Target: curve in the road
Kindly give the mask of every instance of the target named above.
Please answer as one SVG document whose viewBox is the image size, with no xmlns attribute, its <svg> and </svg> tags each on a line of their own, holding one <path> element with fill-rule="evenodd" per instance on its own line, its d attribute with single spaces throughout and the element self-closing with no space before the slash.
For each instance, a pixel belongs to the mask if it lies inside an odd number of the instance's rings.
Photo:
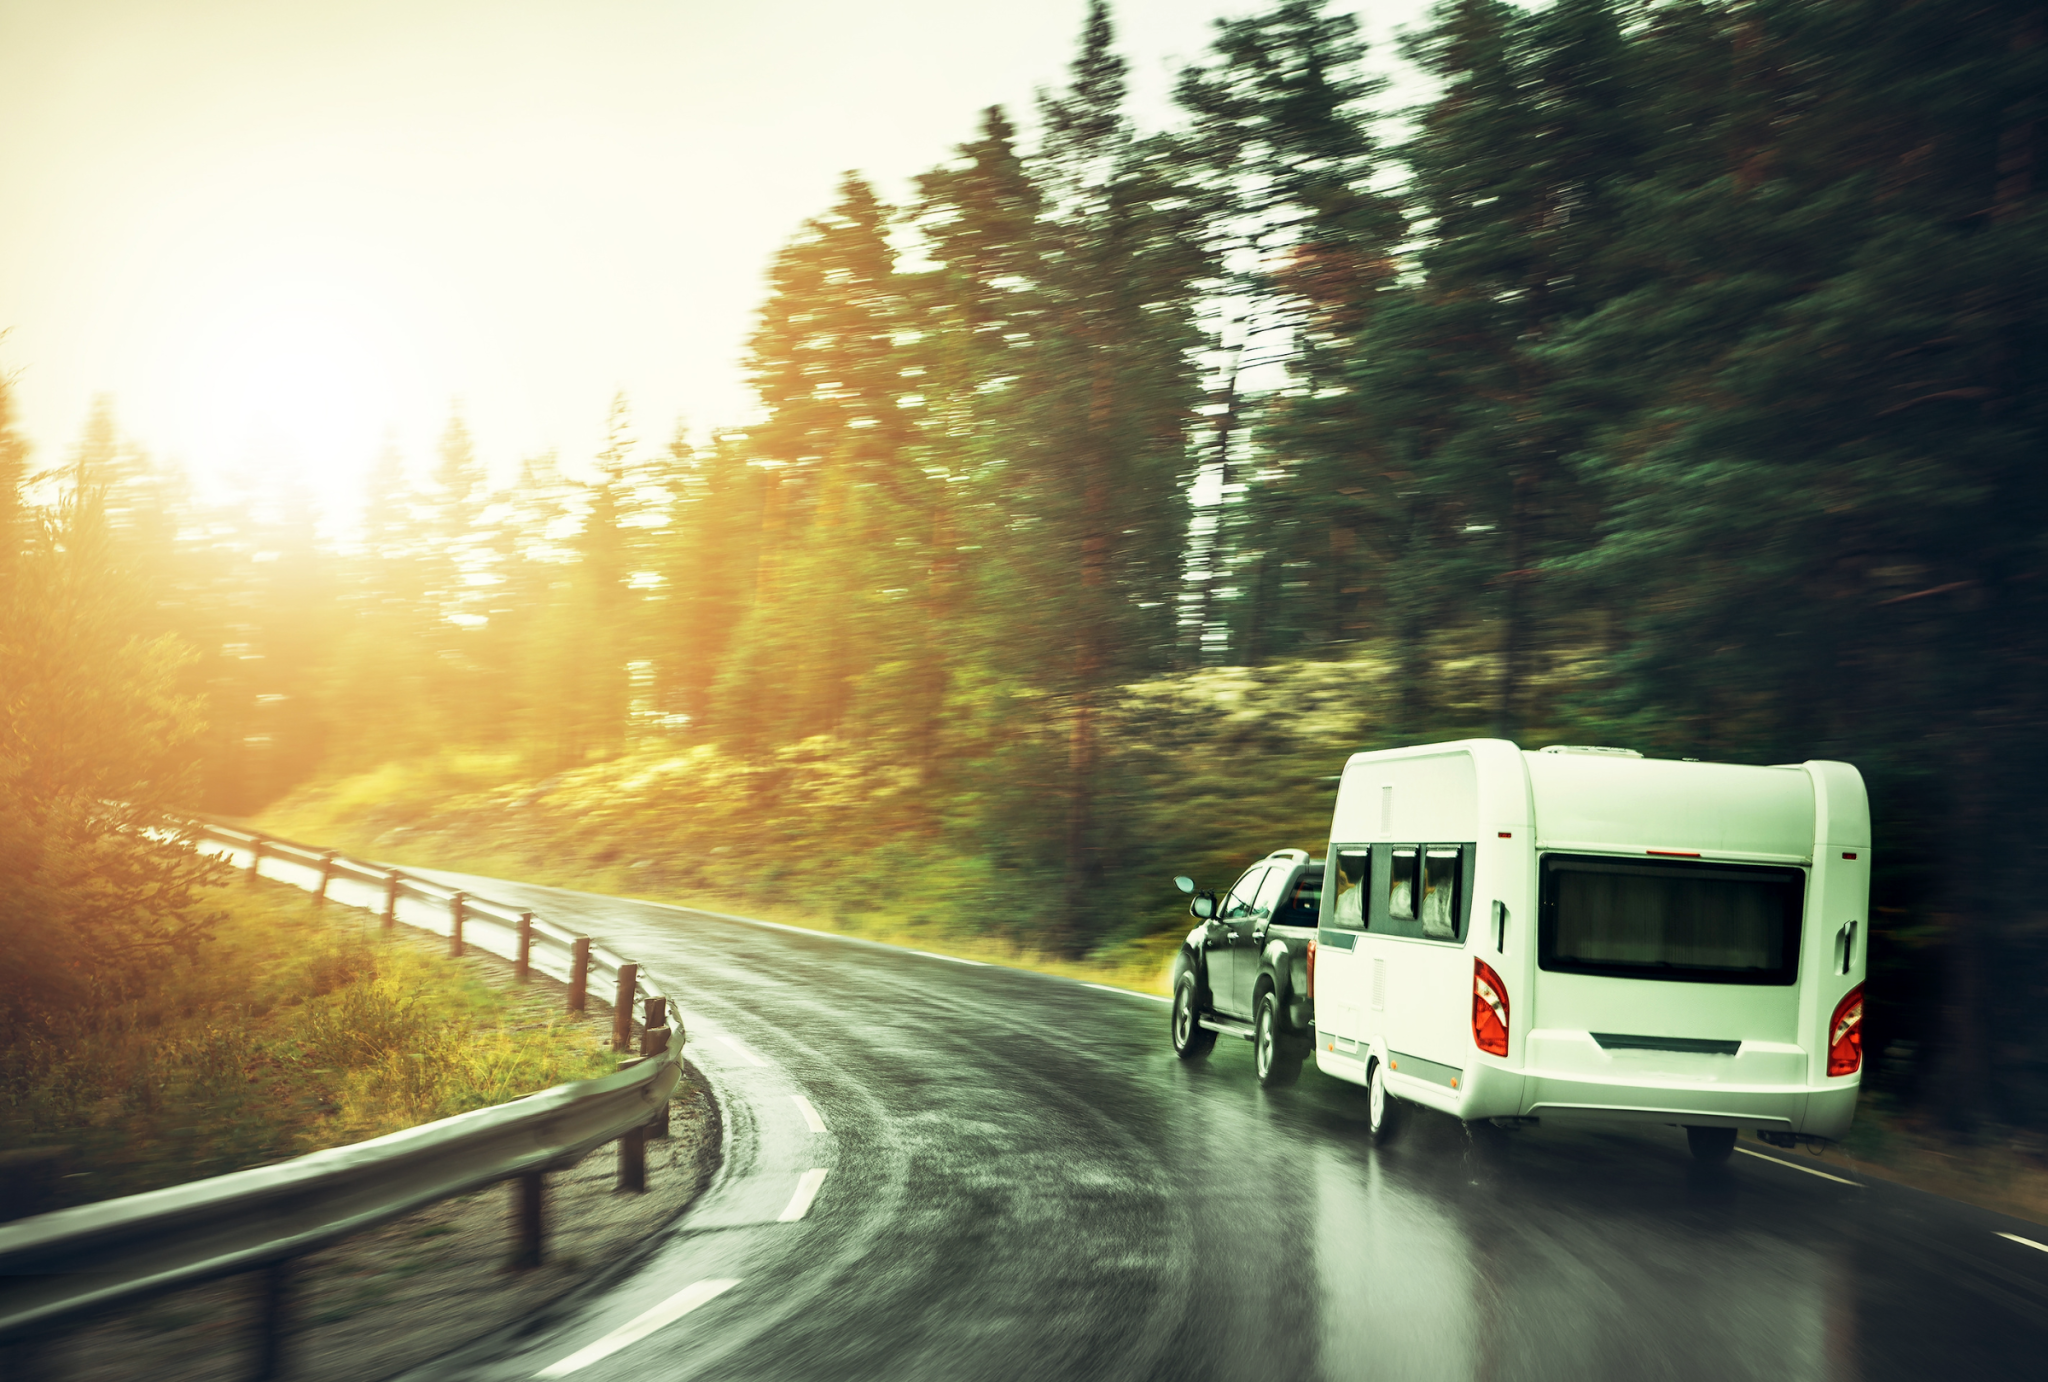
<svg viewBox="0 0 2048 1382">
<path fill-rule="evenodd" d="M 711 1190 L 619 1289 L 423 1370 L 419 1377 L 631 1379 L 1362 1378 L 1897 1378 L 2034 1375 L 2048 1331 L 2048 1230 L 1882 1182 L 1861 1182 L 1759 1150 L 1712 1168 L 1691 1162 L 1680 1134 L 1541 1128 L 1501 1135 L 1416 1111 L 1395 1143 L 1371 1147 L 1358 1091 L 1308 1071 L 1293 1089 L 1260 1091 L 1243 1043 L 1223 1042 L 1209 1061 L 1183 1066 L 1166 1046 L 1164 1010 L 1144 995 L 689 909 L 443 874 L 436 877 L 576 925 L 651 966 L 679 997 L 692 1057 L 725 1110 L 725 1161 Z"/>
</svg>

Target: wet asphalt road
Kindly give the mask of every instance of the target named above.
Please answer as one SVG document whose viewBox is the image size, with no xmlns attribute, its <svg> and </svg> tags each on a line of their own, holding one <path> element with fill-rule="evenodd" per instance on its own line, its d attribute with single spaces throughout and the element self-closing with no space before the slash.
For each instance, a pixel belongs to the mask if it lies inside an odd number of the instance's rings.
<svg viewBox="0 0 2048 1382">
<path fill-rule="evenodd" d="M 651 967 L 680 999 L 692 1060 L 712 1082 L 726 1113 L 726 1162 L 714 1187 L 627 1279 L 606 1295 L 423 1371 L 419 1377 L 633 1379 L 801 1379 L 1824 1378 L 2038 1377 L 2048 1374 L 2048 1252 L 1997 1236 L 2002 1231 L 2048 1243 L 2048 1230 L 1884 1183 L 1842 1184 L 1751 1154 L 1714 1168 L 1693 1163 L 1676 1128 L 1624 1133 L 1545 1127 L 1476 1137 L 1450 1118 L 1411 1108 L 1398 1138 L 1377 1149 L 1365 1137 L 1363 1091 L 1307 1069 L 1292 1089 L 1260 1091 L 1245 1042 L 1224 1037 L 1209 1060 L 1183 1065 L 1170 1053 L 1166 1004 L 1057 979 L 646 904 L 444 874 L 435 876 L 585 930 Z M 678 1318 L 570 1372 L 571 1356 L 698 1283 L 733 1283 Z M 802 1217 L 786 1220 L 806 1171 L 825 1174 Z"/>
</svg>

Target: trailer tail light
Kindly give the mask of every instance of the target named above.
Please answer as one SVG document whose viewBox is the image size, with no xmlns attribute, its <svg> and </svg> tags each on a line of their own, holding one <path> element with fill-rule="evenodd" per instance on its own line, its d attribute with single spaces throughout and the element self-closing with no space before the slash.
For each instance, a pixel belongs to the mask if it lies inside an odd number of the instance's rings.
<svg viewBox="0 0 2048 1382">
<path fill-rule="evenodd" d="M 1859 984 L 1846 995 L 1836 1007 L 1829 1023 L 1827 1074 L 1830 1078 L 1858 1073 L 1861 1063 L 1861 1024 L 1863 1013 L 1863 986 Z"/>
<path fill-rule="evenodd" d="M 1317 941 L 1314 937 L 1307 942 L 1306 959 L 1306 987 L 1307 997 L 1311 1000 L 1315 998 Z"/>
<path fill-rule="evenodd" d="M 1474 1040 L 1479 1049 L 1490 1054 L 1505 1057 L 1508 1052 L 1508 1035 L 1510 1010 L 1507 990 L 1497 974 L 1483 960 L 1474 960 L 1472 1024 Z"/>
</svg>

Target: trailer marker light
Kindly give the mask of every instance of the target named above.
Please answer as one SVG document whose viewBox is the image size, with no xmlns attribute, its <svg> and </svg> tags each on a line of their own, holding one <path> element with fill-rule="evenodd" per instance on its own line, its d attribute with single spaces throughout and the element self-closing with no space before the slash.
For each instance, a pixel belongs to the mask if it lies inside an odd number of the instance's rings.
<svg viewBox="0 0 2048 1382">
<path fill-rule="evenodd" d="M 1508 1039 L 1510 1011 L 1507 990 L 1495 971 L 1482 960 L 1474 959 L 1472 1029 L 1476 1047 L 1490 1054 L 1505 1057 L 1508 1053 Z"/>
<path fill-rule="evenodd" d="M 1853 861 L 1859 857 L 1856 852 L 1845 852 L 1841 855 L 1843 859 Z"/>
<path fill-rule="evenodd" d="M 1858 1073 L 1861 1062 L 1861 1039 L 1860 1026 L 1863 1014 L 1863 986 L 1859 983 L 1838 1004 L 1830 1020 L 1828 1038 L 1827 1074 L 1832 1078 Z"/>
<path fill-rule="evenodd" d="M 1645 854 L 1657 856 L 1696 858 L 1702 857 L 1699 851 L 1692 851 L 1657 849 L 1647 849 Z"/>
<path fill-rule="evenodd" d="M 1504 839 L 1509 839 L 1513 837 L 1511 831 L 1498 831 L 1498 837 Z"/>
</svg>

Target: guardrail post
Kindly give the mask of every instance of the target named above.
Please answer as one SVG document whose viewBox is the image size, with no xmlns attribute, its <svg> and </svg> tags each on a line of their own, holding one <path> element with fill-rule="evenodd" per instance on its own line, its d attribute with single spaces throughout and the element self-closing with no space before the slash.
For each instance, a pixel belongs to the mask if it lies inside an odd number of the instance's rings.
<svg viewBox="0 0 2048 1382">
<path fill-rule="evenodd" d="M 661 995 L 644 999 L 642 1047 L 641 1055 L 653 1054 L 647 1048 L 648 1034 L 655 1028 L 665 1026 L 667 1021 L 666 1011 L 667 999 Z"/>
<path fill-rule="evenodd" d="M 647 1138 L 647 1127 L 642 1125 L 630 1129 L 619 1138 L 619 1154 L 617 1190 L 632 1193 L 644 1193 L 646 1189 L 646 1167 L 645 1146 Z"/>
<path fill-rule="evenodd" d="M 613 1046 L 615 1051 L 629 1051 L 632 1045 L 633 1003 L 639 965 L 635 962 L 623 962 L 619 965 L 614 999 L 613 1028 Z"/>
<path fill-rule="evenodd" d="M 515 978 L 518 983 L 526 983 L 530 977 L 530 963 L 533 927 L 533 914 L 529 912 L 522 912 L 519 919 Z"/>
<path fill-rule="evenodd" d="M 252 837 L 251 844 L 251 858 L 248 874 L 249 882 L 252 887 L 260 875 L 260 862 L 265 841 L 265 837 L 259 834 Z"/>
<path fill-rule="evenodd" d="M 383 929 L 389 930 L 395 928 L 398 896 L 401 882 L 401 874 L 393 869 L 388 875 L 386 885 L 385 907 L 382 920 Z"/>
<path fill-rule="evenodd" d="M 464 953 L 464 943 L 463 932 L 465 917 L 466 893 L 458 891 L 451 895 L 450 904 L 451 927 L 449 955 L 459 959 Z"/>
<path fill-rule="evenodd" d="M 571 973 L 567 1003 L 569 1011 L 581 1013 L 586 1012 L 590 941 L 589 936 L 578 936 L 573 940 Z"/>
<path fill-rule="evenodd" d="M 545 1172 L 529 1172 L 514 1179 L 515 1243 L 510 1266 L 517 1271 L 540 1266 L 543 1258 Z"/>
<path fill-rule="evenodd" d="M 667 1026 L 650 1024 L 642 1036 L 641 1054 L 644 1058 L 661 1055 L 670 1048 L 671 1032 Z M 645 1126 L 646 1136 L 650 1139 L 667 1139 L 671 1134 L 669 1101 L 665 1098 Z M 650 1016 L 656 1004 L 665 1000 L 651 998 L 648 1002 Z"/>
<path fill-rule="evenodd" d="M 323 907 L 327 899 L 328 888 L 332 878 L 336 851 L 330 850 L 322 852 L 319 883 L 315 896 L 316 905 Z"/>
<path fill-rule="evenodd" d="M 259 1382 L 269 1382 L 284 1375 L 293 1278 L 296 1263 L 288 1258 L 259 1269 L 256 1274 L 255 1368 L 252 1375 Z"/>
</svg>

